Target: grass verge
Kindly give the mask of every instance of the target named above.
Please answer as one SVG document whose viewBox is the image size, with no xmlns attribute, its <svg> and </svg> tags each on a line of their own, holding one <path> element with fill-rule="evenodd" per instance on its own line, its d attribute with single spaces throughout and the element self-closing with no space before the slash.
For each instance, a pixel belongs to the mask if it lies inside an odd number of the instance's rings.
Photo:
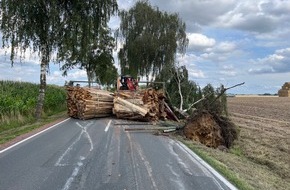
<svg viewBox="0 0 290 190">
<path fill-rule="evenodd" d="M 252 187 L 243 180 L 244 179 L 239 178 L 238 174 L 230 170 L 225 164 L 218 160 L 213 157 L 207 153 L 204 149 L 203 149 L 199 147 L 203 145 L 198 145 L 190 141 L 181 138 L 177 139 L 179 140 L 193 151 L 200 157 L 210 165 L 217 171 L 222 175 L 240 190 L 250 190 L 255 189 Z"/>
<path fill-rule="evenodd" d="M 14 139 L 19 136 L 30 132 L 39 128 L 56 120 L 67 117 L 67 115 L 65 111 L 61 112 L 60 112 L 53 115 L 43 117 L 43 118 L 36 122 L 31 122 L 20 127 L 14 128 L 10 128 L 6 130 L 0 132 L 0 145 L 8 142 Z"/>
<path fill-rule="evenodd" d="M 289 189 L 289 180 L 286 178 L 282 178 L 274 169 L 269 167 L 267 164 L 258 162 L 249 156 L 249 152 L 242 147 L 246 145 L 242 139 L 237 140 L 232 148 L 225 152 L 220 150 L 216 149 L 209 148 L 199 143 L 194 141 L 190 141 L 180 136 L 175 137 L 187 146 L 192 150 L 210 165 L 214 168 L 234 185 L 239 189 L 243 190 L 260 189 L 275 189 L 280 190 Z M 288 167 L 285 165 L 284 169 Z"/>
</svg>

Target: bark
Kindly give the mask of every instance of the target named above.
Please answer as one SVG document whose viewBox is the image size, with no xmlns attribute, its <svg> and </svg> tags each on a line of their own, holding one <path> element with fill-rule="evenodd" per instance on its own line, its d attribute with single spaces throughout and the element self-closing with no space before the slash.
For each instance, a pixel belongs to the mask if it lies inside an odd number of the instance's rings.
<svg viewBox="0 0 290 190">
<path fill-rule="evenodd" d="M 36 107 L 35 116 L 35 117 L 37 120 L 40 119 L 43 110 L 44 98 L 45 100 L 46 82 L 46 75 L 49 57 L 48 53 L 49 55 L 48 47 L 46 46 L 41 49 L 42 53 L 41 59 L 40 72 L 40 85 L 38 99 Z"/>
<path fill-rule="evenodd" d="M 142 115 L 143 116 L 144 116 L 148 113 L 148 109 L 144 108 L 146 107 L 141 107 L 134 104 L 130 102 L 119 97 L 115 97 L 114 102 L 114 103 L 119 104 L 125 108 L 129 110 L 127 111 L 130 112 Z"/>
<path fill-rule="evenodd" d="M 181 88 L 181 81 L 180 77 L 181 79 L 180 74 L 178 66 L 175 70 L 176 70 L 176 75 L 175 79 L 178 86 L 178 91 L 180 98 L 180 105 L 179 109 L 182 110 L 183 110 L 183 96 Z"/>
<path fill-rule="evenodd" d="M 178 109 L 183 110 L 183 97 L 181 89 L 181 82 L 179 76 L 177 76 L 178 84 L 178 89 L 180 97 L 180 108 Z"/>
<path fill-rule="evenodd" d="M 89 67 L 87 67 L 86 70 L 88 81 L 88 83 L 89 89 L 92 85 L 92 77 L 93 79 L 92 73 Z"/>
</svg>

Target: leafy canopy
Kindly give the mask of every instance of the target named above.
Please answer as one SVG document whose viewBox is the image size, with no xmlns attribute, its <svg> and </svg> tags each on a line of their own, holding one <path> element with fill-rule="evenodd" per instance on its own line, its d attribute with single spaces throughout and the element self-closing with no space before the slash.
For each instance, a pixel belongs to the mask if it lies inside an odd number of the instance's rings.
<svg viewBox="0 0 290 190">
<path fill-rule="evenodd" d="M 157 76 L 155 80 L 157 81 L 161 81 L 165 82 L 166 92 L 166 94 L 171 104 L 177 107 L 180 107 L 181 102 L 181 98 L 184 105 L 183 105 L 185 109 L 186 109 L 190 108 L 191 104 L 198 100 L 202 98 L 202 95 L 200 91 L 200 87 L 194 82 L 189 80 L 188 70 L 187 70 L 186 66 L 165 66 Z M 182 97 L 181 96 L 180 98 L 179 88 L 179 84 L 182 95 Z"/>
<path fill-rule="evenodd" d="M 154 76 L 161 70 L 163 66 L 167 64 L 172 65 L 174 62 L 177 51 L 184 53 L 188 42 L 185 31 L 185 23 L 181 20 L 177 14 L 170 14 L 166 12 L 162 12 L 157 8 L 153 7 L 146 1 L 139 1 L 128 11 L 121 11 L 120 14 L 121 21 L 120 28 L 118 35 L 121 39 L 124 39 L 124 46 L 120 50 L 119 57 L 122 74 L 130 74 L 134 76 L 139 75 L 144 76 L 150 74 Z"/>
<path fill-rule="evenodd" d="M 41 58 L 40 71 L 40 86 L 37 106 L 35 115 L 39 120 L 42 110 L 44 101 L 46 85 L 46 73 L 51 59 L 51 55 L 55 50 L 57 53 L 57 60 L 70 64 L 86 63 L 91 52 L 92 46 L 99 41 L 99 30 L 106 27 L 111 15 L 117 12 L 117 4 L 116 0 L 51 0 L 47 1 L 41 0 L 19 1 L 11 0 L 1 0 L 1 26 L 3 46 L 11 46 L 11 57 L 12 65 L 15 58 L 15 53 L 20 51 L 22 55 L 28 48 L 32 47 L 32 51 L 38 52 Z"/>
<path fill-rule="evenodd" d="M 114 46 L 114 39 L 110 35 L 110 31 L 107 24 L 111 16 L 117 12 L 117 5 L 116 0 L 105 0 L 85 1 L 81 0 L 76 3 L 73 1 L 71 1 L 75 3 L 67 3 L 66 11 L 63 16 L 63 21 L 65 24 L 60 39 L 61 39 L 58 51 L 58 56 L 59 60 L 65 63 L 62 68 L 65 72 L 66 75 L 66 71 L 77 66 L 81 68 L 86 68 L 92 54 L 97 57 L 100 52 L 110 54 Z"/>
<path fill-rule="evenodd" d="M 100 28 L 106 27 L 111 15 L 115 14 L 117 10 L 117 4 L 116 0 L 53 0 L 46 1 L 38 0 L 22 1 L 6 0 L 1 0 L 1 26 L 3 46 L 11 46 L 11 60 L 13 61 L 16 51 L 25 52 L 28 47 L 33 47 L 33 51 L 37 51 L 43 54 L 43 49 L 46 48 L 47 54 L 47 61 L 50 60 L 50 54 L 54 50 L 58 50 L 57 58 L 59 61 L 70 62 L 82 62 L 86 61 L 88 57 L 88 53 L 91 48 L 91 44 L 98 40 Z"/>
</svg>

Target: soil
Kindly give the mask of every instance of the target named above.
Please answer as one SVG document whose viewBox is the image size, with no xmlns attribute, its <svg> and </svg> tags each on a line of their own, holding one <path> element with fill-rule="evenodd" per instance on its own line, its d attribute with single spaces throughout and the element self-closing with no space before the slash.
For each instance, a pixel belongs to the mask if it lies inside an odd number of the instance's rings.
<svg viewBox="0 0 290 190">
<path fill-rule="evenodd" d="M 200 112 L 194 112 L 188 120 L 183 130 L 184 135 L 189 139 L 199 142 L 209 147 L 217 148 L 222 146 L 229 148 L 237 137 L 237 130 L 234 124 L 224 117 L 219 116 L 213 113 L 206 111 Z"/>
<path fill-rule="evenodd" d="M 274 97 L 232 97 L 227 99 L 228 103 L 228 112 L 229 110 L 231 120 L 240 128 L 240 132 L 239 139 L 236 143 L 245 158 L 251 161 L 255 164 L 263 168 L 264 173 L 272 176 L 250 175 L 252 179 L 248 179 L 255 188 L 278 189 L 283 189 L 287 184 L 289 189 L 290 185 L 290 139 L 290 98 Z M 259 183 L 263 183 L 264 185 L 259 186 Z M 251 172 L 256 173 L 256 171 L 252 171 Z"/>
<path fill-rule="evenodd" d="M 204 112 L 206 113 L 202 113 L 198 114 L 190 120 L 184 128 L 184 133 L 187 138 L 193 140 L 201 142 L 201 143 L 207 145 L 205 146 L 216 148 L 220 145 L 224 145 L 224 141 L 221 132 L 221 130 L 217 122 L 216 122 L 211 114 Z"/>
</svg>

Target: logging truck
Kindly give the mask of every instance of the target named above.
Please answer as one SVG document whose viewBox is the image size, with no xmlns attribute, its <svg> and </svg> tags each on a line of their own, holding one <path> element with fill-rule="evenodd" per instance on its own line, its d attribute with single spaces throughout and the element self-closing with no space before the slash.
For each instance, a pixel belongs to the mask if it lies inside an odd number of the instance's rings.
<svg viewBox="0 0 290 190">
<path fill-rule="evenodd" d="M 130 91 L 138 90 L 138 80 L 129 75 L 124 75 L 120 77 L 119 77 L 117 81 L 117 89 L 120 90 L 132 90 Z"/>
<path fill-rule="evenodd" d="M 139 84 L 141 84 L 142 83 L 147 85 L 147 89 L 149 85 L 152 87 L 155 85 L 162 85 L 161 89 L 165 90 L 165 82 L 154 82 L 144 81 L 140 81 L 140 77 L 137 78 L 139 79 L 136 79 L 130 75 L 123 75 L 119 77 L 118 76 L 117 83 L 117 90 L 126 90 L 135 91 L 139 89 Z M 155 88 L 156 90 L 159 88 Z"/>
</svg>

